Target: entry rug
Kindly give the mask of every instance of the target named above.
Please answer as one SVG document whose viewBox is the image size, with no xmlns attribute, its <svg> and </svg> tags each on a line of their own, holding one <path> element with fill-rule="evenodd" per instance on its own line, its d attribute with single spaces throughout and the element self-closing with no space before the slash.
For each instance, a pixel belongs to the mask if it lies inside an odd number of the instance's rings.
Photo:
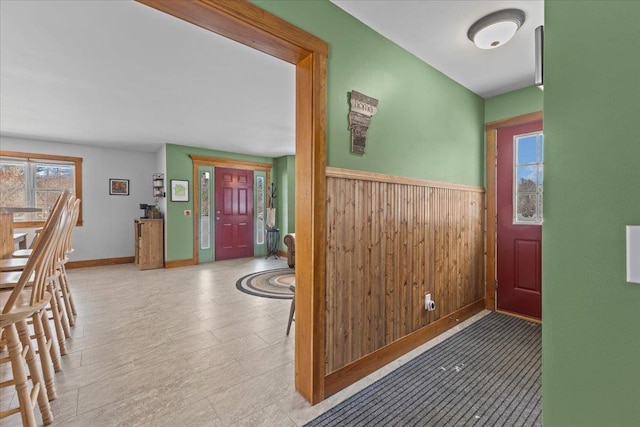
<svg viewBox="0 0 640 427">
<path fill-rule="evenodd" d="M 541 426 L 541 325 L 493 312 L 405 364 L 305 425 L 311 427 L 322 426 L 434 426 Z"/>
<path fill-rule="evenodd" d="M 295 284 L 295 270 L 288 268 L 278 269 L 265 271 L 251 274 L 243 277 L 236 282 L 236 287 L 241 291 L 251 295 L 268 298 L 283 299 L 292 299 L 294 294 L 289 288 L 289 286 Z"/>
</svg>

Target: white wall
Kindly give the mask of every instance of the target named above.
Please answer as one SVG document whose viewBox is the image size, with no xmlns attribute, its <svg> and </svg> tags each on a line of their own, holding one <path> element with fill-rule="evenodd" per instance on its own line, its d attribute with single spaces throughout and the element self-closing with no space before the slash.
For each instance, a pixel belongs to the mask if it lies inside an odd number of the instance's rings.
<svg viewBox="0 0 640 427">
<path fill-rule="evenodd" d="M 70 260 L 90 260 L 134 256 L 133 220 L 143 214 L 139 207 L 140 203 L 153 204 L 155 200 L 152 193 L 152 177 L 161 161 L 158 153 L 150 153 L 101 148 L 88 146 L 0 136 L 0 148 L 3 150 L 77 157 L 83 158 L 82 171 L 82 191 L 83 225 L 76 227 L 73 236 L 73 246 L 75 250 Z M 109 178 L 129 179 L 130 183 L 130 196 L 109 196 Z M 32 231 L 24 228 L 19 231 Z"/>
</svg>

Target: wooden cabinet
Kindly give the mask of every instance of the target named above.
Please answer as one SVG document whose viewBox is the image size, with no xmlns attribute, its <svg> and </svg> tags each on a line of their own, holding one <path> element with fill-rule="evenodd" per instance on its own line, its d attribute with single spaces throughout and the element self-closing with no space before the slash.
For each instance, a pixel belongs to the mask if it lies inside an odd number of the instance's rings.
<svg viewBox="0 0 640 427">
<path fill-rule="evenodd" d="M 162 219 L 151 219 L 141 218 L 134 221 L 135 244 L 135 264 L 141 270 L 160 268 L 164 267 L 164 227 Z"/>
</svg>

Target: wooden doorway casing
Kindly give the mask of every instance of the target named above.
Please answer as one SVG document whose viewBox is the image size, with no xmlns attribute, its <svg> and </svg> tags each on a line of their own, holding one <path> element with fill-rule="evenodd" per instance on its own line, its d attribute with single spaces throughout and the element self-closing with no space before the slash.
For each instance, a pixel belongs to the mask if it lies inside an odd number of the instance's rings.
<svg viewBox="0 0 640 427">
<path fill-rule="evenodd" d="M 295 373 L 295 389 L 313 405 L 324 398 L 324 331 L 326 179 L 326 68 L 329 44 L 320 39 L 246 1 L 228 0 L 136 0 L 141 3 L 283 60 L 296 66 L 296 168 L 295 172 L 296 254 L 296 284 Z"/>
<path fill-rule="evenodd" d="M 514 126 L 541 120 L 543 119 L 543 112 L 541 111 L 487 123 L 485 127 L 486 133 L 486 169 L 487 173 L 486 192 L 486 227 L 485 238 L 486 254 L 485 277 L 485 309 L 496 311 L 496 291 L 497 271 L 496 264 L 497 256 L 497 173 L 496 169 L 497 163 L 497 133 L 499 128 Z"/>
</svg>

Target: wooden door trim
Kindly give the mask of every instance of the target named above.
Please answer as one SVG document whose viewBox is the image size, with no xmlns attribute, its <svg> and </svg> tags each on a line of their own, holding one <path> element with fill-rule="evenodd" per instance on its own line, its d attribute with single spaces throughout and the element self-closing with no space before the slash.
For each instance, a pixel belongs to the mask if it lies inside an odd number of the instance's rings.
<svg viewBox="0 0 640 427">
<path fill-rule="evenodd" d="M 239 169 L 264 171 L 269 173 L 273 167 L 273 165 L 268 163 L 236 160 L 232 159 L 198 155 L 190 154 L 190 157 L 194 163 L 210 165 L 217 167 L 222 167 L 235 169 Z"/>
<path fill-rule="evenodd" d="M 485 127 L 486 131 L 486 169 L 487 173 L 486 198 L 486 223 L 485 246 L 486 255 L 485 274 L 485 309 L 496 311 L 496 289 L 497 271 L 496 267 L 497 257 L 497 148 L 497 133 L 500 128 L 515 126 L 540 120 L 543 120 L 543 112 L 539 111 L 514 117 L 491 122 L 487 123 Z"/>
<path fill-rule="evenodd" d="M 206 156 L 190 154 L 189 156 L 192 160 L 193 204 L 192 220 L 193 230 L 193 252 L 192 263 L 196 266 L 199 262 L 199 250 L 198 246 L 199 240 L 198 236 L 199 228 L 199 188 L 200 182 L 198 170 L 200 166 L 221 167 L 226 168 L 258 171 L 264 171 L 266 174 L 266 180 L 267 186 L 270 182 L 270 178 L 273 166 L 272 164 L 247 161 L 241 161 L 232 159 Z"/>
<path fill-rule="evenodd" d="M 232 0 L 136 0 L 144 4 L 296 65 L 296 186 L 295 190 L 296 206 L 296 297 L 297 313 L 295 333 L 295 389 L 313 405 L 324 398 L 324 335 L 325 255 L 326 189 L 325 171 L 326 163 L 326 94 L 328 43 L 246 1 Z"/>
</svg>

